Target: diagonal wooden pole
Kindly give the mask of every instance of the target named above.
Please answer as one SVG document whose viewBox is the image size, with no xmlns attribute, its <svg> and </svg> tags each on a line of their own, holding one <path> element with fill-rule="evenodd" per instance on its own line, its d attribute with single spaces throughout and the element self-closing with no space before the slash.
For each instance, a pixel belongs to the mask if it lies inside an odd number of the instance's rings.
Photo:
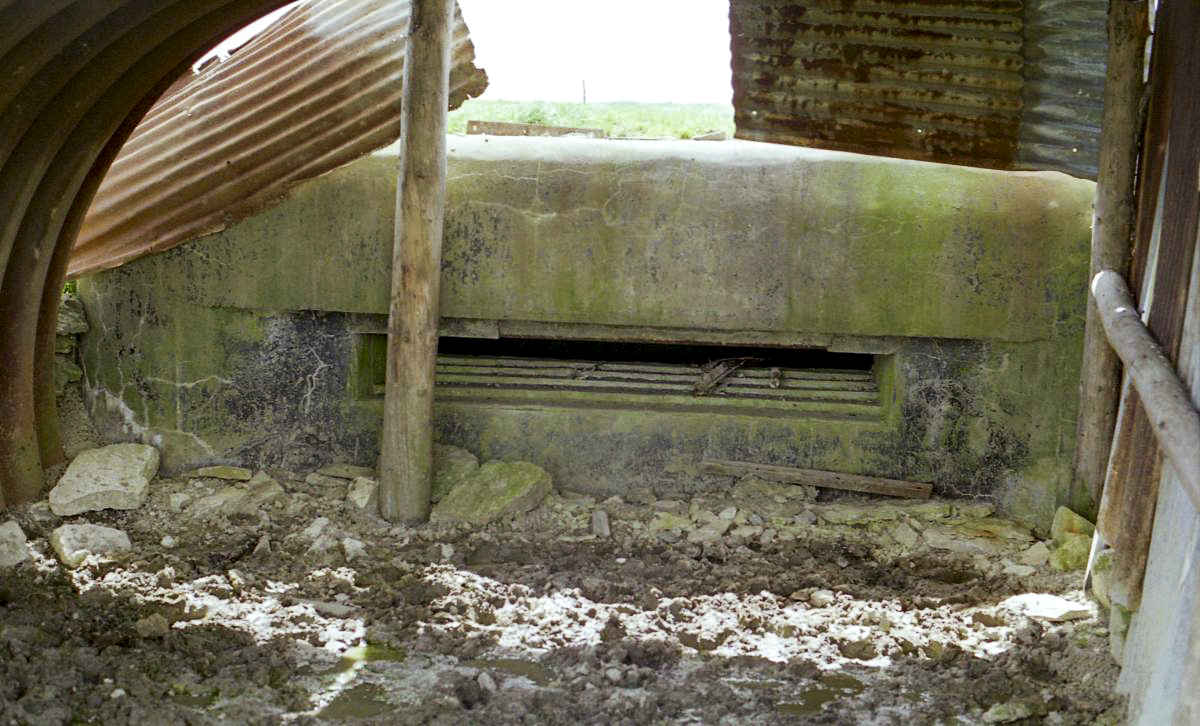
<svg viewBox="0 0 1200 726">
<path fill-rule="evenodd" d="M 438 307 L 442 236 L 445 204 L 447 115 L 450 61 L 450 30 L 455 0 L 412 0 L 409 33 L 405 62 L 392 282 L 389 315 L 385 403 L 380 465 L 380 509 L 384 519 L 414 523 L 428 519 L 432 473 L 432 422 L 435 360 L 438 335 Z"/>
</svg>

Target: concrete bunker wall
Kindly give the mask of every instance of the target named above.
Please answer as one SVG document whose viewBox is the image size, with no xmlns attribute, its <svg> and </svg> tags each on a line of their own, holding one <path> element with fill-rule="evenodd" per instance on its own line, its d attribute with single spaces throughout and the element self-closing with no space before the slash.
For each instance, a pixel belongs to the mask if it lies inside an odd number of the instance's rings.
<svg viewBox="0 0 1200 726">
<path fill-rule="evenodd" d="M 609 494 L 640 487 L 685 489 L 705 486 L 698 463 L 711 456 L 932 481 L 941 493 L 994 497 L 1011 513 L 1042 525 L 1069 495 L 1093 185 L 1057 173 L 1010 173 L 739 142 L 653 142 L 457 137 L 452 138 L 441 302 L 445 334 L 469 338 L 627 341 L 824 349 L 872 356 L 869 373 L 844 386 L 774 403 L 636 390 L 577 390 L 581 384 L 510 387 L 460 361 L 447 360 L 435 414 L 438 437 L 489 458 L 526 457 L 548 468 L 561 486 Z M 280 204 L 229 229 L 79 281 L 92 330 L 83 343 L 85 386 L 92 415 L 106 438 L 156 442 L 169 470 L 222 461 L 300 469 L 336 458 L 373 465 L 383 407 L 375 386 L 387 305 L 394 198 L 395 155 L 384 151 L 302 185 Z"/>
</svg>

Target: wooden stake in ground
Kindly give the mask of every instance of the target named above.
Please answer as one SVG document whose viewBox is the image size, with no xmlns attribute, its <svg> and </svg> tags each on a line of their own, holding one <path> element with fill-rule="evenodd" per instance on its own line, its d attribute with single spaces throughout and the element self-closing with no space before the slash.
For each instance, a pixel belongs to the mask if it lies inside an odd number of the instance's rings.
<svg viewBox="0 0 1200 726">
<path fill-rule="evenodd" d="M 1110 0 L 1108 24 L 1109 48 L 1092 242 L 1091 276 L 1105 269 L 1127 275 L 1135 213 L 1135 179 L 1141 112 L 1145 40 L 1148 34 L 1146 0 Z M 1094 299 L 1089 296 L 1087 314 L 1071 506 L 1082 511 L 1088 499 L 1098 506 L 1107 468 L 1117 413 L 1120 378 L 1119 361 L 1106 340 Z"/>
<path fill-rule="evenodd" d="M 380 507 L 382 516 L 389 521 L 419 522 L 429 518 L 432 471 L 432 418 L 442 237 L 445 205 L 447 116 L 450 61 L 450 28 L 455 0 L 412 0 L 404 77 L 392 283 L 389 314 L 385 400 L 380 466 Z"/>
</svg>

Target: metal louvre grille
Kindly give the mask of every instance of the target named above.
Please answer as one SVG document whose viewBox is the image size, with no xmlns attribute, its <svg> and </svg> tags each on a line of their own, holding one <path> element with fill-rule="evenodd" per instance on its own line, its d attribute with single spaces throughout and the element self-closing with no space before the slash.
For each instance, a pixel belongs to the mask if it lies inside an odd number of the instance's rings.
<svg viewBox="0 0 1200 726">
<path fill-rule="evenodd" d="M 442 355 L 437 358 L 437 397 L 442 400 L 480 400 L 547 405 L 622 406 L 634 405 L 660 409 L 739 412 L 770 415 L 824 414 L 828 415 L 878 417 L 883 413 L 878 386 L 871 371 L 774 368 L 748 366 L 736 370 L 704 396 L 694 394 L 694 387 L 704 371 L 697 365 L 553 360 L 530 358 L 456 356 Z"/>
</svg>

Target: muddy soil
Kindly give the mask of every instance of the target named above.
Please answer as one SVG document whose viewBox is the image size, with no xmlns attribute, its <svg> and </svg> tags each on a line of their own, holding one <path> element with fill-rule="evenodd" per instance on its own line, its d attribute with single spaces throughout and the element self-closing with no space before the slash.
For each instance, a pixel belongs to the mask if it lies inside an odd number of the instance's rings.
<svg viewBox="0 0 1200 726">
<path fill-rule="evenodd" d="M 305 482 L 305 472 L 270 472 L 286 493 L 251 511 L 205 513 L 197 503 L 229 482 L 183 478 L 155 480 L 147 505 L 132 512 L 105 511 L 69 518 L 124 529 L 133 541 L 132 554 L 90 558 L 75 571 L 58 564 L 45 538 L 62 522 L 40 503 L 12 510 L 34 549 L 33 559 L 0 576 L 0 724 L 425 723 L 767 724 L 1117 723 L 1124 708 L 1112 693 L 1116 673 L 1104 624 L 1080 589 L 1081 576 L 1016 565 L 1034 540 L 1023 527 L 989 516 L 990 506 L 967 502 L 902 503 L 879 500 L 812 501 L 753 482 L 730 483 L 728 491 L 685 500 L 660 491 L 602 501 L 558 491 L 532 512 L 484 527 L 448 526 L 400 527 L 357 513 L 346 500 L 347 481 Z M 1032 616 L 1008 598 L 1025 593 L 1054 593 L 1077 605 L 1073 621 L 1055 622 Z M 593 534 L 594 512 L 606 512 L 611 534 Z"/>
</svg>

